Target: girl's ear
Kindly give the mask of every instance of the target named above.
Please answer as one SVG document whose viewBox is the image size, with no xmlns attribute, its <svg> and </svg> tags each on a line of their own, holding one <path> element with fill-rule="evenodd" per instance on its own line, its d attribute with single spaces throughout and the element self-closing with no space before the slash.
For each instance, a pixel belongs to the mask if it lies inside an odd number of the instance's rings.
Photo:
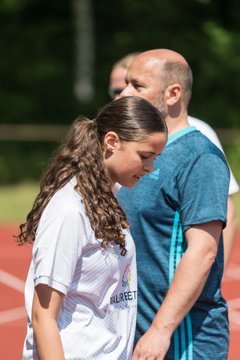
<svg viewBox="0 0 240 360">
<path fill-rule="evenodd" d="M 115 132 L 111 131 L 107 132 L 104 138 L 104 142 L 105 150 L 110 152 L 114 152 L 114 150 L 118 148 L 120 145 L 120 140 L 118 136 Z"/>
</svg>

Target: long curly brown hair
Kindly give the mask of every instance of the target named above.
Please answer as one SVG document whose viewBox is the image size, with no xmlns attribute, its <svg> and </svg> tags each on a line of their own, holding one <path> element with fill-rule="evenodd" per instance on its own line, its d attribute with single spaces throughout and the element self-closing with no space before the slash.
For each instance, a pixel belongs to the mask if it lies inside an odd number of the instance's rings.
<svg viewBox="0 0 240 360">
<path fill-rule="evenodd" d="M 18 245 L 22 245 L 25 243 L 32 243 L 35 239 L 36 231 L 43 211 L 54 194 L 66 184 L 69 180 L 75 176 L 76 180 L 75 190 L 81 194 L 87 215 L 96 238 L 102 239 L 102 245 L 105 249 L 109 244 L 119 244 L 122 256 L 126 254 L 125 236 L 121 230 L 129 227 L 125 214 L 122 209 L 112 191 L 112 184 L 104 165 L 103 156 L 103 142 L 105 134 L 109 131 L 115 131 L 121 140 L 126 141 L 142 141 L 148 135 L 155 132 L 163 132 L 167 133 L 167 128 L 161 113 L 147 101 L 138 97 L 125 97 L 120 99 L 113 101 L 104 107 L 99 113 L 94 121 L 84 118 L 79 118 L 74 121 L 68 132 L 65 140 L 57 152 L 49 168 L 43 177 L 40 186 L 40 191 L 33 205 L 32 209 L 27 216 L 26 222 L 20 225 L 20 233 L 15 237 Z"/>
</svg>

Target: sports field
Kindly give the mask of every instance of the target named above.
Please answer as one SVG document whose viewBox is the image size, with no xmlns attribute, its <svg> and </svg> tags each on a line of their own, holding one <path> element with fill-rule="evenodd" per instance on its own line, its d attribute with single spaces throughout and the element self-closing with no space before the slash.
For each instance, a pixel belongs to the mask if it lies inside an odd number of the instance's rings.
<svg viewBox="0 0 240 360">
<path fill-rule="evenodd" d="M 23 341 L 25 336 L 26 324 L 26 319 L 25 315 L 23 294 L 24 284 L 31 256 L 31 246 L 27 246 L 17 247 L 14 242 L 12 236 L 17 231 L 17 227 L 8 225 L 2 226 L 0 228 L 0 297 L 0 359 L 9 360 L 20 360 L 21 356 Z M 231 335 L 230 351 L 228 360 L 239 360 L 240 328 L 240 231 L 239 231 L 232 258 L 229 267 L 226 272 L 223 283 L 223 293 L 229 304 L 229 311 Z M 215 360 L 213 359 L 205 359 L 208 360 Z"/>
</svg>

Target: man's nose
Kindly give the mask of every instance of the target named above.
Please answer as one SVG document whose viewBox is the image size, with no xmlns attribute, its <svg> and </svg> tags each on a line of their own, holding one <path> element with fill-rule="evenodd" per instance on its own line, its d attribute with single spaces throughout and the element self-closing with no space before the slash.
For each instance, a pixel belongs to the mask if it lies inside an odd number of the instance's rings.
<svg viewBox="0 0 240 360">
<path fill-rule="evenodd" d="M 120 97 L 128 96 L 132 96 L 133 94 L 129 85 L 127 85 L 122 91 L 120 95 Z"/>
</svg>

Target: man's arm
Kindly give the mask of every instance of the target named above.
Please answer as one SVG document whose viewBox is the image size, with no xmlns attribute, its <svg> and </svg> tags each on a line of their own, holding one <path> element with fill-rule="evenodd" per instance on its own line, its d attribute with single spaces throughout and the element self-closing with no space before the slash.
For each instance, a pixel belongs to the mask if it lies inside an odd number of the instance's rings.
<svg viewBox="0 0 240 360">
<path fill-rule="evenodd" d="M 178 266 L 167 294 L 150 327 L 148 331 L 141 337 L 136 346 L 133 355 L 133 360 L 142 359 L 140 360 L 152 359 L 163 360 L 169 348 L 171 337 L 174 331 L 181 322 L 192 307 L 200 295 L 203 289 L 216 256 L 218 248 L 218 243 L 222 228 L 222 223 L 218 221 L 211 222 L 191 227 L 185 234 L 188 245 L 187 249 L 182 258 Z"/>
<path fill-rule="evenodd" d="M 228 199 L 227 222 L 227 225 L 223 232 L 224 238 L 224 269 L 226 269 L 229 263 L 230 258 L 236 237 L 237 227 L 238 225 L 234 202 L 231 196 L 229 194 Z"/>
<path fill-rule="evenodd" d="M 229 262 L 232 250 L 236 236 L 237 226 L 237 219 L 236 215 L 235 206 L 232 197 L 233 194 L 239 191 L 239 187 L 237 182 L 231 170 L 229 165 L 230 173 L 229 193 L 228 202 L 227 221 L 227 225 L 223 232 L 224 234 L 224 268 L 226 269 Z M 211 126 L 205 122 L 192 116 L 188 116 L 188 120 L 190 125 L 194 126 L 207 137 L 224 153 L 223 148 L 217 134 Z"/>
</svg>

